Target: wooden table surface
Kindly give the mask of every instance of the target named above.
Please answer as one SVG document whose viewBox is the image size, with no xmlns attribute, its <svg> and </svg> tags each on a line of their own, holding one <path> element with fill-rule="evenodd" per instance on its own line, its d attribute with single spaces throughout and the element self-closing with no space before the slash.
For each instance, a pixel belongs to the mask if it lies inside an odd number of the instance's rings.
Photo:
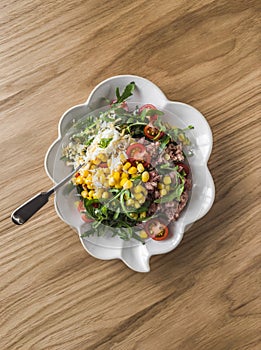
<svg viewBox="0 0 261 350">
<path fill-rule="evenodd" d="M 0 7 L 0 103 L 1 189 L 0 300 L 0 349 L 27 349 L 160 350 L 232 350 L 260 349 L 260 190 L 260 126 L 258 119 L 260 76 L 260 35 L 258 25 L 261 1 L 241 0 L 156 1 L 94 0 L 54 1 L 2 0 Z M 169 253 L 151 258 L 151 272 L 144 274 L 131 271 L 119 260 L 106 261 L 95 259 L 85 252 L 75 232 L 57 217 L 52 200 L 31 221 L 20 227 L 13 225 L 10 219 L 11 212 L 31 195 L 52 186 L 43 166 L 46 151 L 57 135 L 57 124 L 63 112 L 72 106 L 84 102 L 94 87 L 105 78 L 120 74 L 132 74 L 145 77 L 159 86 L 170 100 L 180 101 L 193 105 L 203 113 L 213 130 L 214 145 L 209 164 L 216 186 L 216 199 L 210 212 L 190 229 L 177 249 Z"/>
</svg>

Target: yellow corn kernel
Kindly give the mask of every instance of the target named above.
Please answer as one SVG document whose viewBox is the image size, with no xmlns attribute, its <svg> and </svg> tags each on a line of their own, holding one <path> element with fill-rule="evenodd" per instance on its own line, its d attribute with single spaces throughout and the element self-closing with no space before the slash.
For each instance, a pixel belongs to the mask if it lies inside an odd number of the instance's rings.
<svg viewBox="0 0 261 350">
<path fill-rule="evenodd" d="M 148 171 L 144 171 L 142 174 L 142 182 L 147 182 L 149 179 L 149 175 Z"/>
<path fill-rule="evenodd" d="M 121 172 L 122 170 L 122 165 L 120 164 L 116 167 L 116 171 Z"/>
<path fill-rule="evenodd" d="M 113 176 L 116 181 L 119 181 L 120 179 L 120 173 L 121 172 L 117 171 L 113 173 Z"/>
<path fill-rule="evenodd" d="M 138 193 L 142 192 L 144 187 L 140 185 L 137 185 L 134 189 L 134 193 Z"/>
<path fill-rule="evenodd" d="M 93 163 L 93 164 L 97 165 L 101 163 L 101 160 L 97 158 L 92 161 Z"/>
<path fill-rule="evenodd" d="M 147 198 L 143 197 L 137 201 L 141 204 L 142 204 L 147 200 L 145 199 Z"/>
<path fill-rule="evenodd" d="M 84 171 L 83 169 L 82 175 L 85 179 L 89 174 L 88 170 L 86 168 Z"/>
<path fill-rule="evenodd" d="M 136 174 L 137 172 L 137 168 L 133 166 L 131 166 L 128 171 L 129 174 Z"/>
<path fill-rule="evenodd" d="M 99 176 L 103 174 L 103 171 L 102 170 L 98 168 L 96 172 L 96 175 Z"/>
<path fill-rule="evenodd" d="M 146 217 L 146 212 L 142 212 L 141 214 L 140 212 L 140 217 L 141 219 L 145 219 Z"/>
<path fill-rule="evenodd" d="M 92 198 L 94 194 L 94 191 L 92 190 L 90 191 L 89 192 L 89 197 Z"/>
<path fill-rule="evenodd" d="M 183 134 L 179 134 L 178 139 L 182 142 L 186 141 L 185 140 L 185 135 Z"/>
<path fill-rule="evenodd" d="M 164 176 L 163 181 L 164 184 L 167 185 L 171 184 L 171 180 L 170 176 Z"/>
<path fill-rule="evenodd" d="M 144 239 L 148 238 L 148 235 L 145 230 L 141 230 L 139 234 L 142 239 Z"/>
<path fill-rule="evenodd" d="M 161 183 L 158 183 L 157 188 L 161 190 L 162 189 L 166 186 L 165 185 Z"/>
<path fill-rule="evenodd" d="M 99 159 L 103 162 L 106 162 L 107 160 L 107 158 L 105 154 L 103 153 L 99 153 L 97 157 Z"/>
<path fill-rule="evenodd" d="M 122 152 L 120 155 L 120 159 L 122 162 L 126 161 L 126 158 L 124 154 Z"/>
<path fill-rule="evenodd" d="M 163 196 L 167 194 L 167 193 L 166 189 L 162 189 L 161 191 L 160 189 L 160 195 Z"/>
<path fill-rule="evenodd" d="M 134 206 L 136 209 L 140 208 L 140 203 L 137 201 L 135 201 Z"/>
<path fill-rule="evenodd" d="M 120 184 L 121 186 L 125 186 L 123 185 L 129 180 L 127 178 L 122 178 L 124 179 L 121 179 Z"/>
<path fill-rule="evenodd" d="M 79 185 L 83 183 L 83 177 L 82 176 L 78 176 L 75 181 L 76 184 Z"/>
<path fill-rule="evenodd" d="M 96 167 L 93 163 L 90 167 L 91 171 L 92 170 L 96 169 Z"/>
<path fill-rule="evenodd" d="M 113 186 L 117 189 L 121 189 L 123 187 L 118 183 L 117 183 Z"/>
<path fill-rule="evenodd" d="M 143 164 L 139 163 L 137 166 L 137 168 L 138 172 L 142 173 L 144 171 L 144 167 Z"/>
<path fill-rule="evenodd" d="M 148 196 L 147 195 L 148 192 L 146 188 L 142 186 L 142 191 L 140 192 L 143 192 L 144 196 Z"/>
<path fill-rule="evenodd" d="M 88 194 L 89 193 L 85 190 L 81 192 L 81 196 L 84 198 L 87 198 Z"/>
<path fill-rule="evenodd" d="M 108 188 L 110 185 L 109 186 L 109 182 L 106 178 L 104 182 L 103 181 L 103 186 L 104 188 Z"/>
<path fill-rule="evenodd" d="M 127 171 L 131 166 L 131 163 L 130 162 L 126 162 L 123 166 L 123 168 L 122 166 L 123 170 Z"/>
<path fill-rule="evenodd" d="M 109 186 L 114 186 L 116 182 L 113 176 L 110 176 L 109 179 Z"/>
<path fill-rule="evenodd" d="M 136 213 L 130 213 L 129 216 L 134 219 L 136 220 L 138 218 L 138 214 Z"/>
<path fill-rule="evenodd" d="M 103 174 L 102 173 L 99 177 L 100 183 L 103 184 L 104 184 L 104 183 L 106 179 L 105 175 Z"/>
<path fill-rule="evenodd" d="M 123 184 L 123 188 L 125 189 L 129 189 L 133 187 L 133 183 L 129 180 L 125 179 L 128 180 Z"/>
<path fill-rule="evenodd" d="M 135 193 L 134 195 L 135 199 L 139 200 L 145 197 L 143 195 L 142 193 Z"/>
<path fill-rule="evenodd" d="M 95 193 L 94 197 L 97 199 L 100 199 L 101 198 L 103 193 L 102 188 L 101 190 L 100 188 L 96 190 Z"/>
<path fill-rule="evenodd" d="M 134 200 L 131 198 L 127 200 L 126 203 L 127 206 L 130 206 L 134 205 Z"/>
<path fill-rule="evenodd" d="M 104 199 L 108 199 L 109 198 L 109 194 L 106 190 L 104 193 L 103 191 L 102 198 Z"/>
<path fill-rule="evenodd" d="M 165 188 L 167 191 L 170 191 L 170 185 L 166 185 Z"/>
<path fill-rule="evenodd" d="M 92 183 L 92 176 L 90 175 L 88 175 L 87 178 L 84 179 L 84 183 L 88 186 Z"/>
<path fill-rule="evenodd" d="M 166 152 L 164 156 L 165 160 L 169 160 L 170 159 L 170 155 L 167 153 Z"/>
<path fill-rule="evenodd" d="M 128 178 L 128 174 L 124 172 L 121 173 L 121 178 L 123 179 L 124 178 Z"/>
</svg>

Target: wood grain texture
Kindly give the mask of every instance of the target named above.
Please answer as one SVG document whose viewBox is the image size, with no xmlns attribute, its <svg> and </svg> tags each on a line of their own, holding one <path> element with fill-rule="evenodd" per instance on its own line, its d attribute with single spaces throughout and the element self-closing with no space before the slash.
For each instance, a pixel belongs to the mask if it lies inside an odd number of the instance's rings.
<svg viewBox="0 0 261 350">
<path fill-rule="evenodd" d="M 22 349 L 137 350 L 162 349 L 203 350 L 260 350 L 260 120 L 258 116 L 260 101 L 260 1 L 233 0 L 127 1 L 76 0 L 60 1 L 2 0 L 0 6 L 0 111 L 1 183 L 0 308 L 0 348 L 4 350 Z M 216 186 L 216 200 L 210 212 L 187 232 L 180 246 L 174 252 L 151 258 L 151 272 L 147 274 L 134 273 L 118 261 L 99 261 L 88 255 L 83 249 L 75 233 L 57 217 L 51 201 L 35 218 L 22 227 L 15 227 L 10 220 L 10 212 L 32 194 L 51 185 L 43 167 L 45 153 L 57 135 L 57 124 L 63 112 L 70 107 L 86 100 L 92 89 L 102 80 L 117 74 L 135 74 L 148 78 L 160 87 L 170 100 L 181 101 L 193 105 L 205 115 L 213 131 L 214 145 L 209 164 Z"/>
</svg>

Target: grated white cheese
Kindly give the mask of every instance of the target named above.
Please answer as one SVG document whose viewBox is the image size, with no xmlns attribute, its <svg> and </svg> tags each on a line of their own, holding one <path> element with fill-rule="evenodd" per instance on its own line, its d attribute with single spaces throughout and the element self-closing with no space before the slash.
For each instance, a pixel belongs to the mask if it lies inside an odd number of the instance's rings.
<svg viewBox="0 0 261 350">
<path fill-rule="evenodd" d="M 109 167 L 111 172 L 116 170 L 118 166 L 122 164 L 127 158 L 126 150 L 130 144 L 134 141 L 130 135 L 123 135 L 117 130 L 115 128 L 113 122 L 104 122 L 100 126 L 100 131 L 94 138 L 90 146 L 89 145 L 86 151 L 86 146 L 82 144 L 74 144 L 70 142 L 67 147 L 67 151 L 70 156 L 70 158 L 74 160 L 74 167 L 76 167 L 84 162 L 86 165 L 80 170 L 81 174 L 85 169 L 90 169 L 91 161 L 94 161 L 98 155 L 102 153 L 106 157 L 107 161 Z M 106 148 L 100 147 L 102 139 L 112 139 Z M 97 176 L 93 173 L 96 187 L 102 187 L 102 185 L 99 181 Z"/>
</svg>

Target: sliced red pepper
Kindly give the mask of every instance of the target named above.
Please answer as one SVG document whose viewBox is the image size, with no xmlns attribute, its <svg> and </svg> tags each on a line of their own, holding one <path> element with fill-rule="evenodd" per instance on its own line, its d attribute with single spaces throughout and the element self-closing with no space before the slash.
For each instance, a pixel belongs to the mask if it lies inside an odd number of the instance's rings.
<svg viewBox="0 0 261 350">
<path fill-rule="evenodd" d="M 164 135 L 164 133 L 160 131 L 156 128 L 149 124 L 150 125 L 146 125 L 144 129 L 144 133 L 147 138 L 153 140 L 157 141 L 158 140 Z"/>
<path fill-rule="evenodd" d="M 149 154 L 147 152 L 146 147 L 142 144 L 138 143 L 134 143 L 129 146 L 126 151 L 128 157 L 132 162 L 136 160 L 143 161 L 147 162 L 145 163 L 150 163 L 151 158 Z"/>
<path fill-rule="evenodd" d="M 139 108 L 139 112 L 141 115 L 141 113 L 144 109 L 148 109 L 157 110 L 157 109 L 154 105 L 150 104 L 147 104 L 143 105 L 143 106 Z M 150 121 L 153 122 L 157 120 L 158 119 L 158 115 L 156 114 L 152 116 L 150 116 Z"/>
<path fill-rule="evenodd" d="M 150 237 L 154 240 L 160 241 L 166 239 L 168 235 L 168 227 L 161 221 L 157 219 L 152 219 L 148 221 L 147 221 L 145 225 L 145 230 L 149 237 Z"/>
</svg>

